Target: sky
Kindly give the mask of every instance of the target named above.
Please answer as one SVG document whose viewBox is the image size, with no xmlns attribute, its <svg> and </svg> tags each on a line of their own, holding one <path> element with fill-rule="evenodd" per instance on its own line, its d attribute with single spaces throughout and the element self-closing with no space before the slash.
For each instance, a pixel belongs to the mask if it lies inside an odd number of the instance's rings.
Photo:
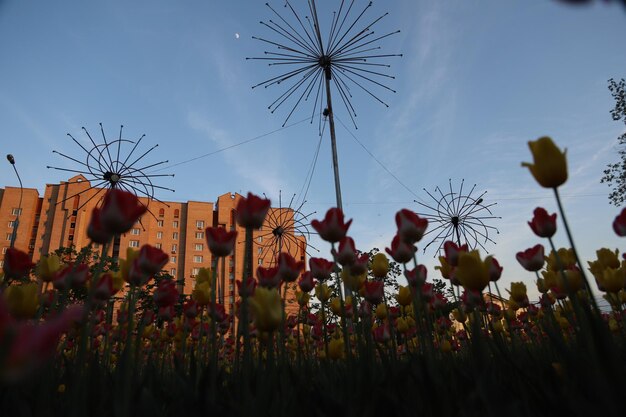
<svg viewBox="0 0 626 417">
<path fill-rule="evenodd" d="M 505 1 L 499 0 L 377 0 L 366 15 L 370 20 L 389 12 L 375 28 L 379 35 L 399 29 L 400 33 L 379 42 L 384 54 L 404 54 L 386 61 L 394 78 L 385 81 L 396 93 L 379 88 L 373 90 L 390 108 L 354 87 L 352 101 L 357 113 L 355 129 L 334 90 L 338 157 L 344 212 L 354 221 L 349 231 L 360 251 L 388 247 L 395 232 L 394 213 L 403 208 L 424 212 L 415 200 L 432 203 L 427 193 L 452 182 L 455 191 L 462 180 L 478 194 L 485 192 L 484 204 L 497 203 L 487 224 L 499 229 L 484 246 L 504 267 L 500 288 L 508 288 L 511 281 L 527 283 L 531 299 L 537 294 L 533 276 L 518 265 L 514 253 L 543 242 L 527 226 L 535 206 L 557 211 L 552 191 L 539 187 L 521 161 L 532 161 L 527 142 L 548 134 L 567 154 L 570 178 L 560 189 L 573 235 L 583 262 L 593 259 L 600 246 L 626 251 L 626 245 L 612 232 L 611 223 L 621 209 L 609 204 L 607 185 L 599 182 L 606 165 L 617 160 L 616 144 L 625 126 L 610 119 L 614 102 L 607 88 L 608 78 L 626 78 L 626 9 L 602 2 L 576 7 L 550 0 Z M 14 154 L 24 186 L 44 190 L 45 184 L 67 180 L 72 174 L 45 166 L 77 168 L 52 150 L 78 158 L 85 155 L 66 133 L 87 145 L 83 126 L 97 138 L 101 122 L 108 138 L 116 138 L 123 124 L 123 138 L 135 141 L 145 134 L 139 149 L 160 145 L 144 159 L 151 164 L 166 160 L 157 173 L 176 175 L 159 178 L 156 184 L 176 191 L 156 190 L 155 197 L 172 201 L 212 201 L 225 192 L 266 194 L 276 206 L 300 206 L 303 214 L 320 219 L 336 204 L 329 135 L 325 128 L 309 187 L 307 182 L 320 140 L 317 119 L 311 124 L 312 101 L 299 106 L 284 129 L 288 106 L 271 113 L 267 107 L 289 87 L 250 88 L 282 72 L 262 61 L 245 60 L 276 49 L 251 37 L 280 38 L 258 22 L 275 18 L 262 0 L 110 1 L 105 2 L 0 0 L 0 140 L 2 152 Z M 322 31 L 328 34 L 331 13 L 339 9 L 339 0 L 318 0 Z M 433 244 L 423 253 L 428 237 L 418 244 L 420 261 L 429 267 L 429 277 L 436 277 Z M 329 245 L 310 235 L 313 256 L 330 257 Z M 0 164 L 0 185 L 18 185 L 9 164 Z M 556 246 L 568 245 L 560 222 Z M 306 16 L 305 1 L 293 0 L 294 9 Z M 283 0 L 269 1 L 278 12 L 285 13 Z M 367 2 L 356 0 L 355 7 L 361 11 Z"/>
</svg>

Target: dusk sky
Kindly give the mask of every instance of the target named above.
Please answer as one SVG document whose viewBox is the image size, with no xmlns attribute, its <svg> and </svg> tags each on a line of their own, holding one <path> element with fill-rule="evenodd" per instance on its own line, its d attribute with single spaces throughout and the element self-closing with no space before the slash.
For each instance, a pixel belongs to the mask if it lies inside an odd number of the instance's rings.
<svg viewBox="0 0 626 417">
<path fill-rule="evenodd" d="M 467 187 L 477 183 L 476 192 L 487 191 L 484 204 L 497 203 L 492 213 L 503 218 L 487 222 L 500 230 L 485 247 L 505 266 L 501 289 L 513 281 L 524 281 L 535 298 L 534 276 L 517 265 L 515 253 L 541 242 L 526 225 L 537 205 L 556 212 L 552 191 L 539 187 L 521 161 L 532 161 L 527 142 L 548 134 L 567 153 L 570 178 L 561 190 L 574 237 L 583 260 L 594 260 L 595 250 L 603 246 L 624 251 L 626 246 L 612 231 L 611 224 L 620 209 L 608 204 L 609 187 L 599 182 L 606 164 L 617 161 L 616 140 L 625 126 L 610 119 L 614 102 L 607 88 L 608 78 L 626 78 L 626 10 L 618 4 L 597 2 L 590 6 L 571 7 L 551 0 L 504 1 L 500 0 L 377 0 L 368 13 L 369 21 L 389 11 L 375 30 L 381 34 L 398 29 L 402 32 L 380 42 L 383 53 L 405 55 L 385 61 L 396 78 L 386 82 L 397 94 L 381 89 L 372 90 L 391 107 L 387 108 L 356 88 L 352 101 L 358 116 L 356 130 L 335 92 L 336 127 L 344 211 L 354 222 L 349 232 L 360 250 L 388 247 L 395 232 L 394 214 L 403 208 L 421 211 L 415 200 L 429 201 L 426 192 L 465 180 Z M 156 198 L 177 201 L 212 201 L 225 192 L 266 194 L 277 207 L 279 192 L 285 207 L 294 193 L 300 202 L 319 139 L 317 119 L 310 125 L 311 100 L 298 107 L 286 128 L 280 129 L 291 107 L 280 108 L 272 115 L 266 107 L 288 88 L 282 85 L 252 90 L 251 86 L 281 73 L 263 62 L 246 60 L 272 49 L 251 37 L 278 38 L 258 21 L 273 18 L 264 0 L 112 1 L 0 1 L 0 134 L 3 154 L 13 153 L 25 187 L 44 190 L 45 184 L 67 180 L 72 174 L 45 168 L 49 165 L 77 168 L 52 150 L 80 158 L 83 154 L 67 133 L 87 144 L 81 125 L 97 137 L 101 121 L 109 138 L 116 138 L 123 123 L 125 139 L 136 140 L 144 133 L 143 149 L 159 144 L 147 162 L 170 161 L 160 173 L 173 173 L 176 177 L 159 179 L 157 184 L 177 191 L 157 191 Z M 336 203 L 327 128 L 302 212 L 318 219 Z M 326 23 L 341 1 L 318 0 L 318 11 Z M 419 260 L 429 266 L 429 277 L 435 277 L 433 250 L 421 251 L 429 236 L 419 245 Z M 18 183 L 8 162 L 0 164 L 0 187 Z M 327 258 L 329 246 L 312 235 L 312 244 Z M 562 226 L 555 237 L 559 246 L 567 245 Z M 292 0 L 292 4 L 305 16 L 306 1 Z M 283 13 L 283 0 L 269 3 Z M 254 141 L 219 152 L 215 152 L 256 137 Z M 362 10 L 368 2 L 357 0 L 354 7 Z"/>
</svg>

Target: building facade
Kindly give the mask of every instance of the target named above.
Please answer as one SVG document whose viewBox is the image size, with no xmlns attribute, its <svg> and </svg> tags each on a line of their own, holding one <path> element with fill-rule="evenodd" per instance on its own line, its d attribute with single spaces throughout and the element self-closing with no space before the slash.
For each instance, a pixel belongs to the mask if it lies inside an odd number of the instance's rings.
<svg viewBox="0 0 626 417">
<path fill-rule="evenodd" d="M 126 255 L 126 248 L 139 248 L 146 243 L 164 250 L 170 258 L 164 270 L 181 282 L 179 290 L 189 295 L 193 288 L 196 276 L 202 267 L 211 268 L 213 259 L 206 242 L 205 228 L 219 226 L 238 231 L 237 241 L 233 255 L 221 259 L 217 269 L 220 302 L 230 311 L 235 299 L 235 280 L 241 280 L 244 269 L 245 230 L 237 225 L 235 219 L 235 209 L 242 196 L 236 193 L 225 193 L 217 198 L 216 203 L 195 201 L 179 202 L 167 202 L 140 198 L 141 203 L 148 207 L 148 211 L 133 228 L 114 241 L 109 254 L 123 259 Z M 0 263 L 1 267 L 18 218 L 19 224 L 14 246 L 30 254 L 33 262 L 37 262 L 41 257 L 59 248 L 73 246 L 78 250 L 90 244 L 86 233 L 92 211 L 101 201 L 106 189 L 94 187 L 81 175 L 76 175 L 67 181 L 46 185 L 44 195 L 40 198 L 38 190 L 9 187 L 0 190 L 0 232 L 1 244 Z M 253 231 L 253 266 L 273 266 L 278 252 L 287 252 L 297 260 L 306 261 L 306 237 L 297 233 L 295 226 L 294 211 L 288 208 L 271 208 L 262 229 Z M 95 250 L 101 249 L 98 245 L 94 245 Z"/>
</svg>

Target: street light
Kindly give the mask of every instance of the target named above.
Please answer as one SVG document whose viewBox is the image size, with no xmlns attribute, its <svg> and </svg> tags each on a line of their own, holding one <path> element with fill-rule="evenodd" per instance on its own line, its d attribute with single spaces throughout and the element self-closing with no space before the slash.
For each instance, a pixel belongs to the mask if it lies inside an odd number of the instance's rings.
<svg viewBox="0 0 626 417">
<path fill-rule="evenodd" d="M 20 186 L 20 195 L 16 219 L 14 223 L 13 231 L 11 236 L 10 245 L 11 248 L 14 247 L 15 240 L 17 236 L 17 234 L 19 223 L 19 218 L 21 213 L 22 207 L 23 187 L 21 179 L 17 170 L 15 166 L 15 160 L 12 154 L 7 154 L 6 158 L 12 166 L 15 172 L 19 182 Z"/>
</svg>

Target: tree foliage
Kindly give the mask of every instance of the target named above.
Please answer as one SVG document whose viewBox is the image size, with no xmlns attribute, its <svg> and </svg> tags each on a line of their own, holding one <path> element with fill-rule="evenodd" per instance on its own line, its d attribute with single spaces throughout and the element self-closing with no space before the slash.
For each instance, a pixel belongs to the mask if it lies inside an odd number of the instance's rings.
<svg viewBox="0 0 626 417">
<path fill-rule="evenodd" d="M 607 183 L 612 189 L 609 195 L 610 203 L 618 206 L 626 201 L 626 145 L 626 132 L 617 138 L 619 146 L 618 150 L 619 162 L 608 164 L 600 183 Z M 614 121 L 622 121 L 626 126 L 626 81 L 623 79 L 617 82 L 612 78 L 608 80 L 608 88 L 616 102 L 614 107 L 610 112 Z"/>
</svg>

